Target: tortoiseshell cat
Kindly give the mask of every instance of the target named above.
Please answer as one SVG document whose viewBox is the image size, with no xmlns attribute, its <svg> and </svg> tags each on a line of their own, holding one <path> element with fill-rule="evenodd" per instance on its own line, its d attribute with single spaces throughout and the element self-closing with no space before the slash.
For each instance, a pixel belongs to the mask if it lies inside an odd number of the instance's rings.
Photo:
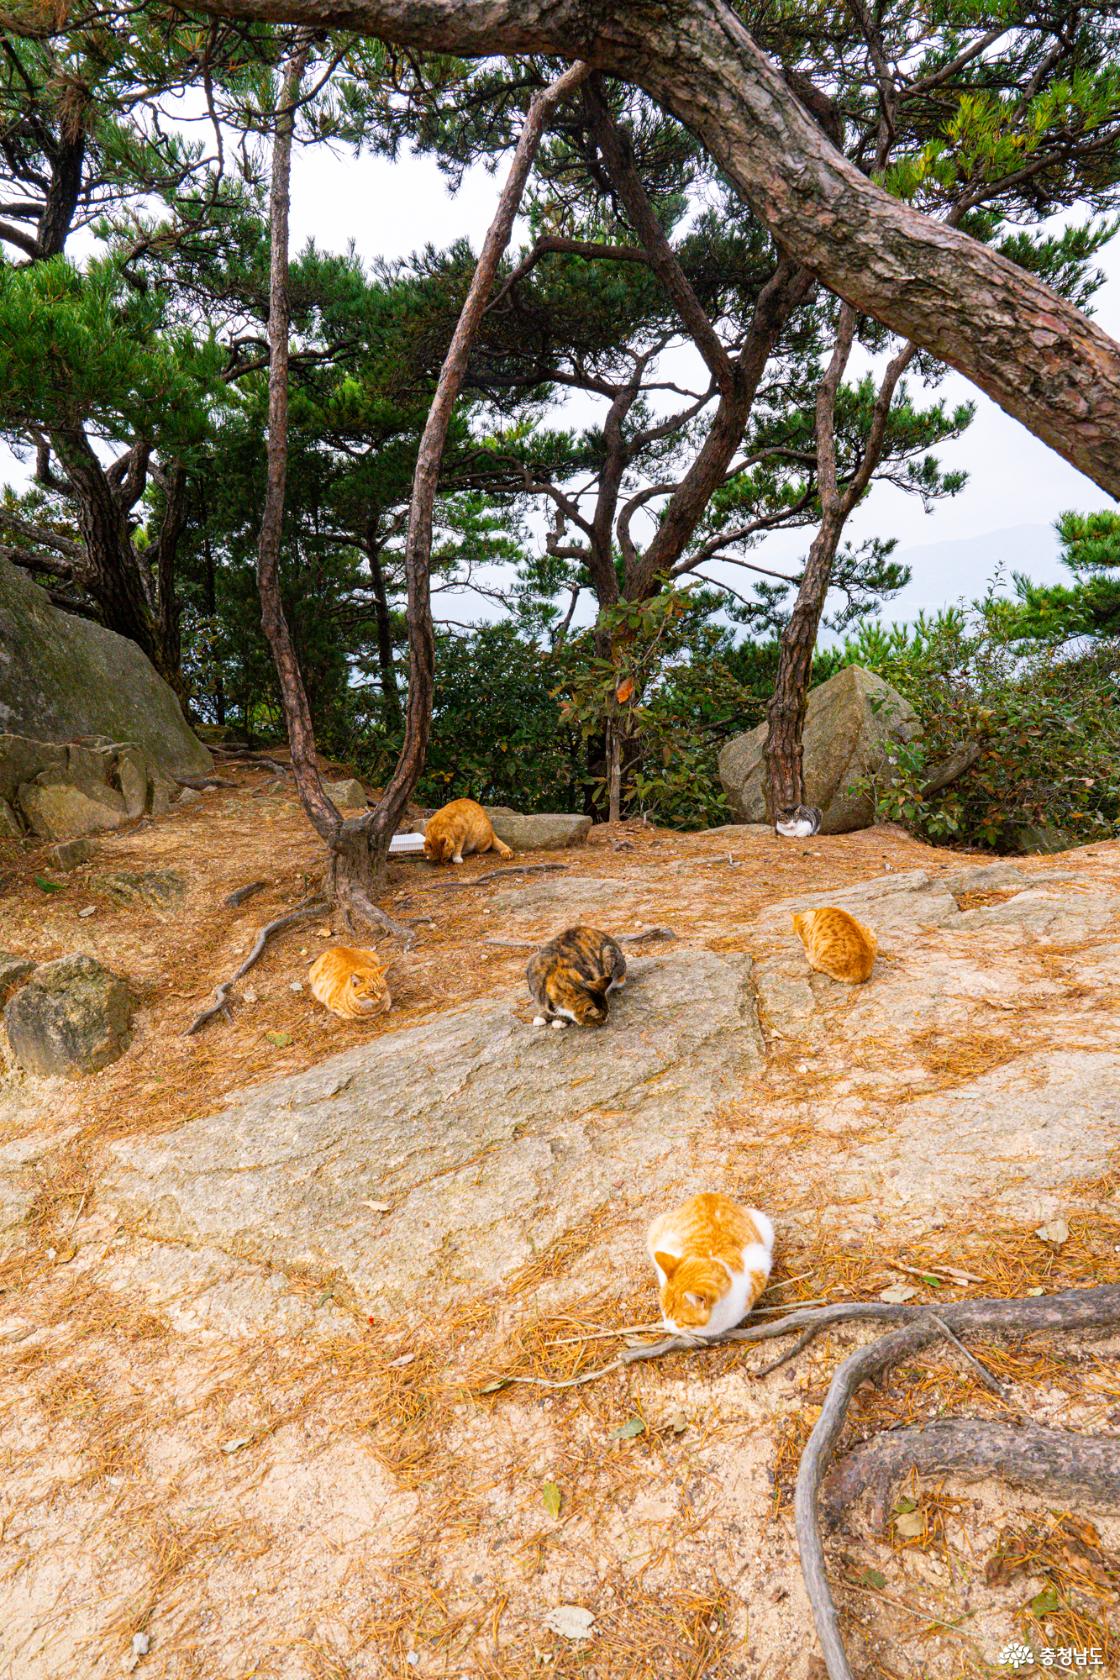
<svg viewBox="0 0 1120 1680">
<path fill-rule="evenodd" d="M 482 806 L 467 797 L 452 801 L 434 813 L 425 826 L 424 853 L 432 862 L 461 864 L 466 854 L 496 851 L 503 859 L 513 856 L 512 850 L 496 836 L 491 822 Z"/>
<path fill-rule="evenodd" d="M 385 977 L 391 964 L 382 963 L 374 950 L 336 946 L 326 950 L 310 964 L 309 982 L 312 995 L 330 1011 L 345 1019 L 354 1019 L 388 1012 L 393 1004 Z"/>
<path fill-rule="evenodd" d="M 855 984 L 864 983 L 871 975 L 877 949 L 876 935 L 848 912 L 836 907 L 822 907 L 793 915 L 793 925 L 805 948 L 811 968 L 839 981 Z"/>
<path fill-rule="evenodd" d="M 569 1021 L 584 1026 L 600 1026 L 606 1021 L 608 1013 L 607 993 L 625 983 L 626 963 L 619 945 L 607 934 L 587 926 L 576 926 L 568 929 L 541 948 L 528 963 L 526 974 L 529 990 L 540 1012 L 534 1019 L 534 1027 L 550 1023 L 555 1028 L 564 1028 Z"/>
<path fill-rule="evenodd" d="M 658 1275 L 663 1323 L 668 1330 L 703 1336 L 716 1336 L 739 1325 L 766 1288 L 771 1268 L 774 1233 L 772 1221 L 761 1211 L 743 1207 L 721 1193 L 700 1193 L 672 1212 L 657 1217 L 649 1228 L 646 1245 Z"/>
</svg>

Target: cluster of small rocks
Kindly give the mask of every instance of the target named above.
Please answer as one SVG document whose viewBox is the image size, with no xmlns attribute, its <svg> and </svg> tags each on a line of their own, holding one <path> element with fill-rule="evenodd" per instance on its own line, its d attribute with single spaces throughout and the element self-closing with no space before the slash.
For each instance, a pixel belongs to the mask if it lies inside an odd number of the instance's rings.
<svg viewBox="0 0 1120 1680">
<path fill-rule="evenodd" d="M 165 812 L 177 790 L 177 784 L 160 771 L 139 746 L 90 735 L 68 743 L 39 740 L 15 734 L 0 734 L 0 837 L 19 837 L 28 832 L 38 837 L 61 841 L 114 828 L 140 816 Z"/>
<path fill-rule="evenodd" d="M 89 955 L 76 953 L 41 965 L 12 952 L 0 951 L 0 998 L 12 1061 L 22 1071 L 42 1076 L 76 1077 L 105 1068 L 122 1054 L 131 1040 L 133 1004 L 127 983 Z"/>
</svg>

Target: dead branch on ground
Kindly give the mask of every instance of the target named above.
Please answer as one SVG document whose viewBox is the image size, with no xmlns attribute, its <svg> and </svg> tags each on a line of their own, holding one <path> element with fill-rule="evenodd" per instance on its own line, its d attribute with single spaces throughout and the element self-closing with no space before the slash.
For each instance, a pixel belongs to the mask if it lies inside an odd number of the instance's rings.
<svg viewBox="0 0 1120 1680">
<path fill-rule="evenodd" d="M 323 912 L 328 908 L 323 900 L 313 900 L 270 922 L 259 930 L 250 953 L 230 978 L 215 989 L 211 1003 L 199 1013 L 184 1031 L 183 1036 L 191 1036 L 216 1015 L 221 1013 L 230 1018 L 227 999 L 232 986 L 248 972 L 262 954 L 269 939 L 283 928 L 295 922 Z"/>
<path fill-rule="evenodd" d="M 224 907 L 236 908 L 263 889 L 269 884 L 263 880 L 257 880 L 229 893 L 222 902 Z"/>
<path fill-rule="evenodd" d="M 434 883 L 423 890 L 451 890 L 475 887 L 497 878 L 518 875 L 566 871 L 569 866 L 565 864 L 541 864 L 504 867 L 488 871 L 470 880 L 456 880 Z"/>
</svg>

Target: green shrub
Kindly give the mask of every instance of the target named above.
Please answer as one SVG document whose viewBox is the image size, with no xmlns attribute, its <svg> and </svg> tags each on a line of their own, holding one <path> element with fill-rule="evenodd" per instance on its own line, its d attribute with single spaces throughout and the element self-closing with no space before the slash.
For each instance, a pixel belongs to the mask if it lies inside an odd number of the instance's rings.
<svg viewBox="0 0 1120 1680">
<path fill-rule="evenodd" d="M 894 748 L 887 771 L 874 786 L 878 816 L 901 822 L 924 836 L 1007 850 L 1031 849 L 1028 829 L 1063 830 L 1072 845 L 1120 833 L 1120 641 L 1101 642 L 1074 656 L 1061 647 L 1024 643 L 1004 602 L 991 594 L 967 610 L 951 608 L 908 627 L 865 626 L 844 648 L 844 659 L 872 668 L 912 703 L 923 724 L 922 741 Z M 964 743 L 977 743 L 981 754 L 969 772 L 928 798 L 922 793 L 934 770 Z"/>
</svg>

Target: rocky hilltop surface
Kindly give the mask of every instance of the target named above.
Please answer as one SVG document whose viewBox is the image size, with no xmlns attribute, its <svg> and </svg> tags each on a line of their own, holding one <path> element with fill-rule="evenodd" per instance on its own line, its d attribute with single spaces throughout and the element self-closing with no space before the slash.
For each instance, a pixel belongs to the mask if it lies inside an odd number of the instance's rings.
<svg viewBox="0 0 1120 1680">
<path fill-rule="evenodd" d="M 816 1659 L 789 1516 L 791 1475 L 837 1361 L 864 1333 L 835 1334 L 760 1381 L 761 1351 L 727 1347 L 634 1367 L 573 1390 L 493 1386 L 510 1374 L 559 1380 L 605 1361 L 657 1313 L 643 1235 L 651 1216 L 697 1188 L 722 1188 L 769 1211 L 779 1232 L 767 1310 L 799 1301 L 1040 1293 L 1120 1277 L 1120 844 L 1010 863 L 933 851 L 890 829 L 787 843 L 754 826 L 683 837 L 629 825 L 530 860 L 548 869 L 470 884 L 495 862 L 472 859 L 452 877 L 412 858 L 393 864 L 388 902 L 419 934 L 394 969 L 394 1012 L 370 1024 L 335 1021 L 306 992 L 306 965 L 336 931 L 315 917 L 283 933 L 231 996 L 231 1016 L 186 1039 L 182 1028 L 246 953 L 256 927 L 306 896 L 318 858 L 287 781 L 247 770 L 190 804 L 98 839 L 88 860 L 52 877 L 35 851 L 12 849 L 3 935 L 14 998 L 45 965 L 81 950 L 129 987 L 132 1036 L 111 1066 L 65 1081 L 10 1069 L 0 1088 L 0 1327 L 9 1451 L 2 1656 L 26 1680 L 116 1673 L 308 1675 L 757 1677 L 779 1650 L 785 1674 L 809 1680 Z M 993 1663 L 1025 1600 L 1048 1589 L 1044 1544 L 1030 1580 L 984 1567 L 1014 1529 L 1047 1523 L 1045 1503 L 987 1483 L 914 1492 L 925 1525 L 908 1539 L 856 1522 L 833 1543 L 832 1575 L 859 1662 L 892 1664 L 915 1624 L 896 1603 L 921 1605 L 927 1673 L 960 1673 L 964 1615 L 970 1661 Z M 535 943 L 582 918 L 633 940 L 628 981 L 602 1031 L 534 1032 L 521 970 Z M 1057 1427 L 1120 1432 L 1111 1344 L 1051 1344 L 992 1358 L 1016 1406 Z M 995 1403 L 951 1346 L 928 1352 L 856 1408 L 856 1432 Z M 867 986 L 846 988 L 809 972 L 789 915 L 816 902 L 846 906 L 878 932 L 880 956 Z M 1092 1514 L 1100 1555 L 1120 1540 L 1115 1517 Z M 223 900 L 257 878 L 266 885 L 237 907 Z"/>
</svg>

